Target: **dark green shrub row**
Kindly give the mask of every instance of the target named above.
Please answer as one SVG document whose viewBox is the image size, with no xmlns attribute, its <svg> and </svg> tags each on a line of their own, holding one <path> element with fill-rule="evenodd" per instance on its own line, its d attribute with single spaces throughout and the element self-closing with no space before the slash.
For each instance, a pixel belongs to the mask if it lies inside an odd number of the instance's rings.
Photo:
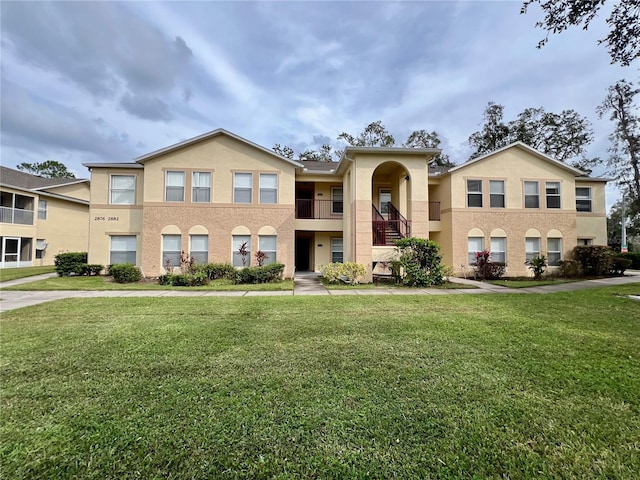
<svg viewBox="0 0 640 480">
<path fill-rule="evenodd" d="M 618 254 L 623 258 L 631 260 L 631 264 L 628 268 L 636 269 L 640 270 L 640 252 L 627 252 L 629 253 L 624 253 Z"/>
<path fill-rule="evenodd" d="M 87 276 L 92 276 L 99 275 L 104 268 L 104 266 L 99 264 L 79 264 L 79 271 L 75 272 L 80 275 Z"/>
<path fill-rule="evenodd" d="M 197 272 L 196 273 L 180 274 L 168 274 L 162 275 L 158 278 L 158 282 L 160 285 L 183 286 L 200 286 L 208 284 L 209 280 L 204 272 Z"/>
<path fill-rule="evenodd" d="M 131 283 L 136 282 L 141 280 L 142 276 L 141 272 L 135 265 L 128 263 L 118 264 L 110 265 L 108 270 L 110 275 L 112 275 L 114 279 L 117 283 Z"/>
<path fill-rule="evenodd" d="M 82 266 L 87 264 L 87 252 L 70 252 L 66 253 L 60 253 L 54 257 L 54 262 L 56 273 L 60 276 L 68 276 L 72 274 L 79 274 Z"/>
<path fill-rule="evenodd" d="M 609 273 L 609 263 L 612 252 L 611 248 L 607 246 L 595 245 L 588 246 L 576 246 L 573 251 L 573 258 L 580 264 L 583 275 L 590 276 L 599 276 Z"/>
<path fill-rule="evenodd" d="M 210 264 L 196 265 L 193 268 L 193 273 L 203 273 L 208 280 L 216 280 L 225 278 L 228 279 L 233 280 L 236 274 L 236 270 L 231 264 L 227 263 L 208 263 Z"/>
<path fill-rule="evenodd" d="M 266 266 L 246 267 L 236 271 L 234 281 L 235 284 L 253 284 L 275 282 L 281 280 L 284 269 L 284 265 L 280 263 L 272 263 Z"/>
<path fill-rule="evenodd" d="M 620 254 L 616 254 L 611 257 L 609 267 L 609 273 L 613 275 L 623 275 L 626 269 L 631 267 L 632 264 L 632 260 L 621 256 Z"/>
</svg>

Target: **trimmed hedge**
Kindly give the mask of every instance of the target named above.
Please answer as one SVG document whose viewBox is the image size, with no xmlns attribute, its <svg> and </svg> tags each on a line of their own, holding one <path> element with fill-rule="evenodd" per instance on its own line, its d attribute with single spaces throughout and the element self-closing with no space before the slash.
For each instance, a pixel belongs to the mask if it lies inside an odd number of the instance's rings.
<svg viewBox="0 0 640 480">
<path fill-rule="evenodd" d="M 284 264 L 278 263 L 272 263 L 265 266 L 248 267 L 242 268 L 236 271 L 234 281 L 235 284 L 252 284 L 276 282 L 281 280 L 284 269 Z"/>
<path fill-rule="evenodd" d="M 611 256 L 613 252 L 609 246 L 591 245 L 589 246 L 575 246 L 573 252 L 573 258 L 580 264 L 583 275 L 588 276 L 600 276 L 608 274 Z"/>
<path fill-rule="evenodd" d="M 60 276 L 68 276 L 72 274 L 80 274 L 83 267 L 87 265 L 87 259 L 88 255 L 87 252 L 70 252 L 66 253 L 60 253 L 54 257 L 54 262 L 56 273 Z"/>
<path fill-rule="evenodd" d="M 206 276 L 208 280 L 214 280 L 226 278 L 232 280 L 235 278 L 236 270 L 231 264 L 227 263 L 208 263 L 210 264 L 195 265 L 193 268 L 193 273 L 201 273 Z"/>
<path fill-rule="evenodd" d="M 142 275 L 139 269 L 135 265 L 128 263 L 122 264 L 116 264 L 110 265 L 109 270 L 109 274 L 113 276 L 114 280 L 118 283 L 132 283 L 140 281 L 142 279 Z"/>
<path fill-rule="evenodd" d="M 620 253 L 619 255 L 623 258 L 631 260 L 631 264 L 628 268 L 640 270 L 640 252 L 629 252 L 627 253 Z"/>
<path fill-rule="evenodd" d="M 200 286 L 208 284 L 209 280 L 204 272 L 198 272 L 197 273 L 181 274 L 168 274 L 162 275 L 158 278 L 158 282 L 160 285 L 183 286 Z"/>
</svg>

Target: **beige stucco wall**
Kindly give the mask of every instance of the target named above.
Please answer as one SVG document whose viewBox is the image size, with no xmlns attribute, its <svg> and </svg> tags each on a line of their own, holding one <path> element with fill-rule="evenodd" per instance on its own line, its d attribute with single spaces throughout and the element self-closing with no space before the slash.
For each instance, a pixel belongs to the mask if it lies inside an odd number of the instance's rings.
<svg viewBox="0 0 640 480">
<path fill-rule="evenodd" d="M 335 231 L 333 232 L 316 232 L 314 236 L 313 252 L 313 267 L 314 271 L 319 272 L 321 271 L 323 265 L 331 263 L 331 238 L 342 238 L 343 233 L 339 231 Z"/>
<path fill-rule="evenodd" d="M 145 161 L 145 175 L 144 203 L 164 203 L 165 172 L 169 170 L 185 172 L 185 204 L 191 204 L 191 173 L 195 171 L 212 171 L 212 203 L 233 204 L 234 172 L 242 172 L 253 173 L 253 204 L 259 205 L 259 173 L 278 173 L 278 204 L 294 204 L 295 184 L 295 166 L 245 143 L 224 135 L 220 135 L 204 141 L 196 143 Z"/>
<path fill-rule="evenodd" d="M 110 179 L 111 175 L 132 175 L 136 177 L 135 196 L 135 205 L 141 206 L 143 202 L 144 174 L 144 170 L 137 168 L 101 168 L 95 167 L 91 169 L 91 185 L 90 200 L 92 208 L 100 207 L 126 209 L 131 207 L 126 205 L 110 205 Z"/>
<path fill-rule="evenodd" d="M 83 200 L 88 201 L 90 200 L 90 187 L 89 182 L 84 182 L 80 183 L 75 183 L 71 185 L 67 185 L 52 187 L 48 187 L 44 190 L 51 193 L 62 195 Z"/>
<path fill-rule="evenodd" d="M 52 265 L 54 261 L 54 255 L 65 252 L 88 252 L 89 206 L 50 197 L 42 197 L 47 203 L 47 219 L 37 219 L 37 231 L 35 239 L 45 239 L 48 245 L 42 260 L 35 258 L 35 246 L 34 244 L 33 265 Z"/>
</svg>

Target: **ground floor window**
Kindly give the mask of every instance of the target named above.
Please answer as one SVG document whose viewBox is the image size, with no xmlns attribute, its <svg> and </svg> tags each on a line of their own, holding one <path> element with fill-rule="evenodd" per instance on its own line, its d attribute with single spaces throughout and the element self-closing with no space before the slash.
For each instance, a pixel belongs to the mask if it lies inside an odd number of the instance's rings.
<svg viewBox="0 0 640 480">
<path fill-rule="evenodd" d="M 118 264 L 127 263 L 136 264 L 136 235 L 111 235 L 110 258 L 110 264 Z"/>
<path fill-rule="evenodd" d="M 502 237 L 491 238 L 491 261 L 501 263 L 506 263 L 506 238 Z"/>
<path fill-rule="evenodd" d="M 578 238 L 577 241 L 577 245 L 580 246 L 589 246 L 593 244 L 593 239 L 587 238 Z"/>
<path fill-rule="evenodd" d="M 259 238 L 259 250 L 265 254 L 266 256 L 263 262 L 263 265 L 267 265 L 273 263 L 277 261 L 277 236 L 273 235 L 261 235 Z"/>
<path fill-rule="evenodd" d="M 562 238 L 547 238 L 547 248 L 548 266 L 559 266 L 561 260 L 562 254 Z"/>
<path fill-rule="evenodd" d="M 468 237 L 468 264 L 476 264 L 476 253 L 484 250 L 484 237 Z"/>
<path fill-rule="evenodd" d="M 190 249 L 189 256 L 193 259 L 196 264 L 208 264 L 208 235 L 190 235 Z"/>
<path fill-rule="evenodd" d="M 343 263 L 344 258 L 343 249 L 343 238 L 331 238 L 331 261 L 334 263 Z"/>
<path fill-rule="evenodd" d="M 234 267 L 239 267 L 250 266 L 251 262 L 251 235 L 233 235 L 232 242 L 232 263 Z"/>
<path fill-rule="evenodd" d="M 179 267 L 181 258 L 181 235 L 172 234 L 168 235 L 162 235 L 162 249 L 163 267 Z"/>
<path fill-rule="evenodd" d="M 525 247 L 526 261 L 530 261 L 534 258 L 539 256 L 540 252 L 540 238 L 534 237 L 527 237 L 525 240 Z"/>
</svg>

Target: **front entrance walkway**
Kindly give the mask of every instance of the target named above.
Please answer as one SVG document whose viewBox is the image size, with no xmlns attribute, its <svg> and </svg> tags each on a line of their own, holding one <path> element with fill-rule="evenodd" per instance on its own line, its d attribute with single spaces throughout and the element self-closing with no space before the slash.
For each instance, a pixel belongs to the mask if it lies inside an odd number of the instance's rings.
<svg viewBox="0 0 640 480">
<path fill-rule="evenodd" d="M 329 292 L 319 279 L 319 274 L 315 272 L 298 272 L 295 274 L 294 287 L 294 295 L 329 295 Z"/>
</svg>

